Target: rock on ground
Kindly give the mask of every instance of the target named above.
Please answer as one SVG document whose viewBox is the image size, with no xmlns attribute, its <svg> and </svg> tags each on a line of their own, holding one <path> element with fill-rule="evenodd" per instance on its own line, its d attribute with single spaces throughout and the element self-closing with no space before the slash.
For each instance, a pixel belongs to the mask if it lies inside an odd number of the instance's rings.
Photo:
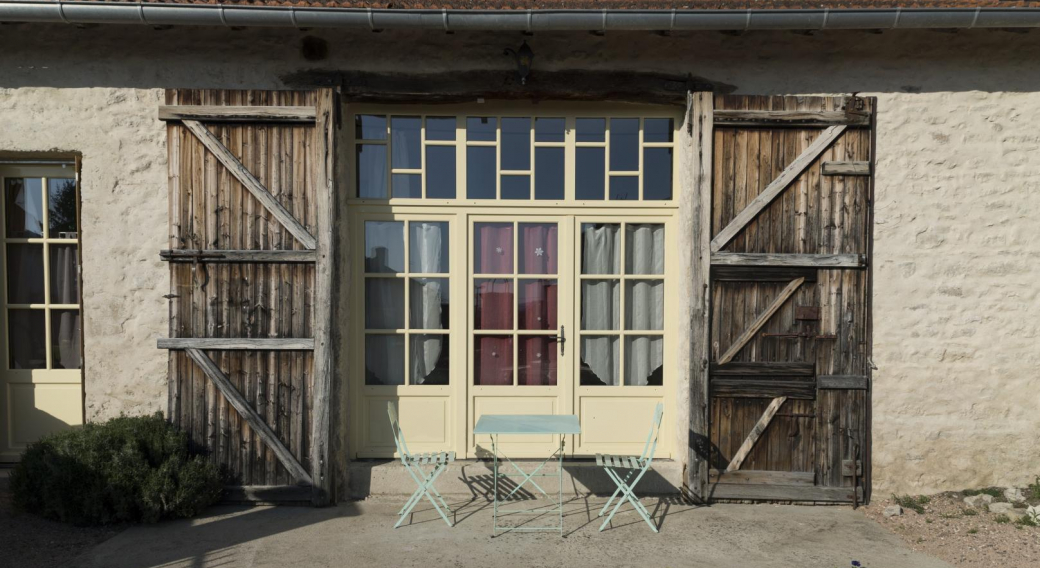
<svg viewBox="0 0 1040 568">
<path fill-rule="evenodd" d="M 901 506 L 897 505 L 891 505 L 884 508 L 883 514 L 885 517 L 889 517 L 898 516 L 903 514 L 903 510 Z"/>
<path fill-rule="evenodd" d="M 993 502 L 993 496 L 986 494 L 980 494 L 978 495 L 971 496 L 963 498 L 964 503 L 974 508 L 983 508 L 983 506 L 988 505 Z"/>
<path fill-rule="evenodd" d="M 993 513 L 1000 514 L 1006 514 L 1010 512 L 1014 508 L 1013 504 L 1009 503 L 990 503 L 988 506 L 989 511 Z"/>
<path fill-rule="evenodd" d="M 1023 493 L 1021 489 L 1013 487 L 1009 487 L 1004 490 L 1003 494 L 1006 500 L 1011 503 L 1016 504 L 1022 503 L 1026 502 L 1026 498 Z"/>
</svg>

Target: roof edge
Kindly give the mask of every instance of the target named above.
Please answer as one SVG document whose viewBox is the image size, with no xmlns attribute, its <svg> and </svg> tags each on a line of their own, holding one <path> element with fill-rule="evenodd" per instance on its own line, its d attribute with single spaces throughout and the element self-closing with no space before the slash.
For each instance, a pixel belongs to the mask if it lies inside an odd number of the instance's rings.
<svg viewBox="0 0 1040 568">
<path fill-rule="evenodd" d="M 190 25 L 195 26 L 316 28 L 365 29 L 420 29 L 450 31 L 688 31 L 921 29 L 1026 28 L 1040 27 L 1040 8 L 947 8 L 716 10 L 579 10 L 575 9 L 489 10 L 373 9 L 313 7 L 282 7 L 205 4 L 122 3 L 54 0 L 0 0 L 0 22 L 23 22 L 80 24 L 134 24 L 158 26 Z"/>
</svg>

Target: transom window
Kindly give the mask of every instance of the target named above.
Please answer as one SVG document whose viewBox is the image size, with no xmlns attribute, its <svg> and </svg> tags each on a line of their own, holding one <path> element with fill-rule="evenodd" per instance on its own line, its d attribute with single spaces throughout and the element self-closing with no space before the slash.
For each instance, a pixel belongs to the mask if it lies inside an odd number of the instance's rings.
<svg viewBox="0 0 1040 568">
<path fill-rule="evenodd" d="M 356 160 L 352 196 L 366 200 L 413 199 L 486 202 L 491 200 L 549 202 L 666 202 L 673 199 L 675 120 L 672 116 L 621 115 L 585 116 L 513 116 L 500 113 L 444 114 L 399 114 L 373 112 L 354 114 L 353 145 Z"/>
</svg>

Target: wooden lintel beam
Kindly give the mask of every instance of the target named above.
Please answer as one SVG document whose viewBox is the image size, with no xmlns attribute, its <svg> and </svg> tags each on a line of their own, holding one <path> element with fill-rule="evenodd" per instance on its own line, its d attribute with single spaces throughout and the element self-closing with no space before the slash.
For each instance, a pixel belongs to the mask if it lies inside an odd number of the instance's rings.
<svg viewBox="0 0 1040 568">
<path fill-rule="evenodd" d="M 252 123 L 261 122 L 314 124 L 316 115 L 316 107 L 300 106 L 220 106 L 198 105 L 165 105 L 158 108 L 158 119 L 163 121 L 188 120 L 219 122 L 247 122 Z"/>
<path fill-rule="evenodd" d="M 814 127 L 823 127 L 837 125 L 866 127 L 870 124 L 870 115 L 847 113 L 843 111 L 770 110 L 735 110 L 716 110 L 714 114 L 714 122 L 716 127 L 797 127 L 801 128 Z"/>
<path fill-rule="evenodd" d="M 831 176 L 835 175 L 858 176 L 869 176 L 871 172 L 870 162 L 866 161 L 826 161 L 822 163 L 822 175 Z"/>
<path fill-rule="evenodd" d="M 853 269 L 864 268 L 866 264 L 864 255 L 856 254 L 807 254 L 767 253 L 732 253 L 718 252 L 711 255 L 712 266 L 741 266 L 782 267 L 798 267 L 824 269 Z"/>
<path fill-rule="evenodd" d="M 204 372 L 228 401 L 274 454 L 297 482 L 309 485 L 313 484 L 312 479 L 297 459 L 284 445 L 274 432 L 231 383 L 227 376 L 222 372 L 210 358 L 198 349 L 188 349 L 187 354 Z"/>
<path fill-rule="evenodd" d="M 314 350 L 314 339 L 310 338 L 159 338 L 156 345 L 160 349 L 182 350 L 187 349 L 218 350 L 305 350 Z"/>
<path fill-rule="evenodd" d="M 306 249 L 312 250 L 316 249 L 316 240 L 300 222 L 287 210 L 278 201 L 248 169 L 204 126 L 196 120 L 184 120 L 183 123 L 200 141 L 229 171 L 288 231 L 292 233 Z"/>
<path fill-rule="evenodd" d="M 787 399 L 786 395 L 773 399 L 731 460 L 725 472 L 732 472 L 738 470 L 747 456 L 751 451 L 757 441 L 764 432 L 779 409 Z"/>
<path fill-rule="evenodd" d="M 828 147 L 848 128 L 844 124 L 830 127 L 819 136 L 796 158 L 757 196 L 743 210 L 738 213 L 728 225 L 719 232 L 711 242 L 711 252 L 718 252 L 766 208 Z"/>
<path fill-rule="evenodd" d="M 744 346 L 796 291 L 805 282 L 805 278 L 798 278 L 787 285 L 772 302 L 741 335 L 736 338 L 733 343 L 721 357 L 717 362 L 720 366 L 730 362 Z"/>
<path fill-rule="evenodd" d="M 868 390 L 869 386 L 869 378 L 865 375 L 819 375 L 817 378 L 817 388 L 827 390 Z"/>
<path fill-rule="evenodd" d="M 159 251 L 161 260 L 171 262 L 229 263 L 315 263 L 317 254 L 312 250 L 226 250 L 204 249 L 172 249 Z"/>
</svg>

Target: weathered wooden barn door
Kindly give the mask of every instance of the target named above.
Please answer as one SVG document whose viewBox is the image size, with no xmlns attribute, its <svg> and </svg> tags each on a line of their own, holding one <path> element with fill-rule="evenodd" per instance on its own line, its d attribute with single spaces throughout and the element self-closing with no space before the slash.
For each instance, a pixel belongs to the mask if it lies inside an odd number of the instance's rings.
<svg viewBox="0 0 1040 568">
<path fill-rule="evenodd" d="M 869 486 L 870 396 L 870 264 L 874 100 L 850 97 L 773 97 L 723 96 L 715 98 L 711 262 L 711 365 L 709 371 L 709 424 L 713 450 L 708 492 L 712 499 L 751 499 L 831 502 L 862 501 Z"/>
<path fill-rule="evenodd" d="M 334 198 L 332 136 L 335 103 L 332 91 L 298 92 L 202 90 L 169 90 L 158 116 L 168 127 L 170 248 L 160 254 L 170 265 L 170 338 L 159 340 L 159 347 L 169 349 L 169 419 L 215 462 L 226 467 L 238 485 L 250 488 L 246 493 L 263 499 L 326 502 L 330 499 L 329 426 L 330 359 L 329 350 L 331 222 Z"/>
</svg>

